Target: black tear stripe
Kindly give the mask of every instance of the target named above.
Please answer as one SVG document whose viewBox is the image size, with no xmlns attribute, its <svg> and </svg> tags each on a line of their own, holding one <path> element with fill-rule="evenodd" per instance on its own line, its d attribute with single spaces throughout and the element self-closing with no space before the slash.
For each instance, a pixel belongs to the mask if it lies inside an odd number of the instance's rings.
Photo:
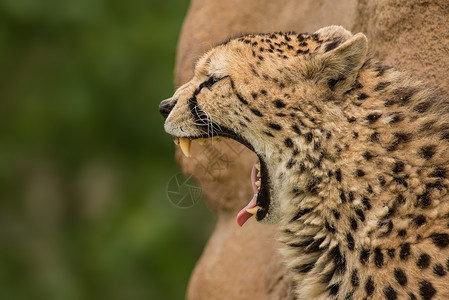
<svg viewBox="0 0 449 300">
<path fill-rule="evenodd" d="M 236 95 L 240 102 L 246 105 L 248 105 L 248 103 L 239 93 L 235 92 Z"/>
</svg>

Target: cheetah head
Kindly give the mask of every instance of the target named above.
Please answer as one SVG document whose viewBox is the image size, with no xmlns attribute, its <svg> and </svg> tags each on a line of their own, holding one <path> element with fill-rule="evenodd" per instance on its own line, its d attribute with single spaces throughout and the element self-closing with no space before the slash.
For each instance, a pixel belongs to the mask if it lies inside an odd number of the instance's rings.
<svg viewBox="0 0 449 300">
<path fill-rule="evenodd" d="M 190 156 L 190 141 L 224 137 L 234 139 L 256 153 L 258 158 L 251 174 L 251 180 L 254 191 L 254 196 L 247 206 L 237 215 L 237 221 L 240 226 L 254 214 L 259 222 L 275 223 L 282 219 L 285 202 L 289 200 L 285 193 L 296 172 L 302 171 L 295 167 L 308 157 L 315 157 L 307 139 L 313 138 L 304 133 L 325 128 L 327 123 L 321 118 L 325 110 L 328 118 L 339 118 L 338 103 L 345 91 L 349 90 L 354 83 L 358 72 L 366 58 L 367 44 L 366 37 L 362 34 L 353 35 L 338 25 L 321 29 L 313 34 L 283 33 L 248 35 L 228 41 L 210 50 L 197 62 L 193 78 L 177 90 L 172 98 L 162 101 L 158 108 L 165 119 L 165 131 L 173 136 L 185 155 Z M 302 117 L 300 122 L 296 122 L 298 115 Z"/>
</svg>

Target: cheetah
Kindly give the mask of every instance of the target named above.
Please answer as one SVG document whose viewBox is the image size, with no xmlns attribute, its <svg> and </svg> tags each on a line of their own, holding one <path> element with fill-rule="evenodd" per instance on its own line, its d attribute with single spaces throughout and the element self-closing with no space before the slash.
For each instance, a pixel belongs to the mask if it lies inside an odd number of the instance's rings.
<svg viewBox="0 0 449 300">
<path fill-rule="evenodd" d="M 184 154 L 189 157 L 192 139 L 202 143 L 220 138 L 232 138 L 256 153 L 259 158 L 250 174 L 255 196 L 236 218 L 241 227 L 253 214 L 260 223 L 278 224 L 283 256 L 295 283 L 295 293 L 299 299 L 449 299 L 449 103 L 442 93 L 401 72 L 369 57 L 367 37 L 361 33 L 354 35 L 340 26 L 328 26 L 312 34 L 288 32 L 284 33 L 250 34 L 231 39 L 211 49 L 197 62 L 193 79 L 179 88 L 171 98 L 160 103 L 159 110 L 165 119 L 164 130 L 172 135 Z"/>
</svg>

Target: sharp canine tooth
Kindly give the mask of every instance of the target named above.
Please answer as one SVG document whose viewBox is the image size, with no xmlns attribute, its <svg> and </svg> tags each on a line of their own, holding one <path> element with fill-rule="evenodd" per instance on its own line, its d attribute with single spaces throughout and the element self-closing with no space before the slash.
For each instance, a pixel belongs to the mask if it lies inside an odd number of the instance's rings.
<svg viewBox="0 0 449 300">
<path fill-rule="evenodd" d="M 258 170 L 257 177 L 260 178 L 261 178 L 260 170 L 259 172 Z"/>
<path fill-rule="evenodd" d="M 246 209 L 247 212 L 253 215 L 257 214 L 257 211 L 262 207 L 258 206 L 255 206 L 255 207 L 248 209 Z"/>
<path fill-rule="evenodd" d="M 260 181 L 256 181 L 255 184 L 259 189 L 261 186 L 261 181 L 259 180 Z"/>
<path fill-rule="evenodd" d="M 255 167 L 256 169 L 260 171 L 260 162 L 256 164 Z"/>
<path fill-rule="evenodd" d="M 173 140 L 176 145 L 179 145 L 179 138 L 178 137 L 174 137 L 174 139 Z"/>
<path fill-rule="evenodd" d="M 190 152 L 191 144 L 191 140 L 188 138 L 179 138 L 179 145 L 183 153 L 186 157 L 191 157 L 191 150 Z"/>
</svg>

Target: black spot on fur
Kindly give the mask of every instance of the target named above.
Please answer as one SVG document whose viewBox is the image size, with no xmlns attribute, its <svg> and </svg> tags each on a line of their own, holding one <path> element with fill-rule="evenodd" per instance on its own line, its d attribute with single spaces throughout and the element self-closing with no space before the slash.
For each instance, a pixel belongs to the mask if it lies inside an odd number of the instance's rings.
<svg viewBox="0 0 449 300">
<path fill-rule="evenodd" d="M 378 227 L 379 229 L 385 227 L 386 227 L 386 230 L 378 237 L 384 237 L 388 236 L 391 232 L 393 228 L 393 222 L 390 220 L 386 222 L 385 221 L 379 222 Z"/>
<path fill-rule="evenodd" d="M 350 202 L 354 202 L 353 201 L 355 197 L 354 194 L 355 193 L 351 191 L 348 193 L 348 197 Z"/>
<path fill-rule="evenodd" d="M 297 220 L 303 216 L 311 212 L 312 211 L 314 210 L 310 208 L 306 208 L 306 209 L 301 210 L 294 216 L 290 222 L 296 221 Z M 298 192 L 293 192 L 296 193 Z"/>
<path fill-rule="evenodd" d="M 367 281 L 365 285 L 365 290 L 367 294 L 367 296 L 371 296 L 373 293 L 375 288 L 373 278 L 372 280 L 372 276 L 369 276 Z"/>
<path fill-rule="evenodd" d="M 418 206 L 424 209 L 430 206 L 432 202 L 432 200 L 430 196 L 430 194 L 428 190 L 425 190 L 423 194 L 420 195 L 419 194 L 417 198 L 418 202 Z"/>
<path fill-rule="evenodd" d="M 352 116 L 353 117 L 348 117 L 347 120 L 349 123 L 354 123 L 356 120 L 356 118 Z"/>
<path fill-rule="evenodd" d="M 404 118 L 402 114 L 400 113 L 394 113 L 389 123 L 392 124 L 397 123 L 403 120 Z"/>
<path fill-rule="evenodd" d="M 371 142 L 374 142 L 379 143 L 379 133 L 377 132 L 373 132 L 370 137 Z"/>
<path fill-rule="evenodd" d="M 406 105 L 410 100 L 413 95 L 417 92 L 417 89 L 416 88 L 408 87 L 402 87 L 393 91 L 393 94 L 396 96 L 399 103 L 402 106 Z"/>
<path fill-rule="evenodd" d="M 385 71 L 386 71 L 392 68 L 392 67 L 379 64 L 378 66 L 377 64 L 374 70 L 378 72 L 376 75 L 376 77 L 380 77 L 384 75 Z"/>
<path fill-rule="evenodd" d="M 438 276 L 442 277 L 446 275 L 446 271 L 443 266 L 442 264 L 435 264 L 433 268 L 433 273 Z"/>
<path fill-rule="evenodd" d="M 313 136 L 312 132 L 309 132 L 305 134 L 305 138 L 307 143 L 311 143 L 313 139 Z"/>
<path fill-rule="evenodd" d="M 268 126 L 273 129 L 278 131 L 282 129 L 282 128 L 279 124 L 273 123 L 269 123 Z"/>
<path fill-rule="evenodd" d="M 339 182 L 341 182 L 342 177 L 341 172 L 341 170 L 339 169 L 335 171 L 336 180 Z"/>
<path fill-rule="evenodd" d="M 292 148 L 294 145 L 293 141 L 289 138 L 286 138 L 284 141 L 285 146 L 288 148 Z"/>
<path fill-rule="evenodd" d="M 380 248 L 378 247 L 377 246 L 374 250 L 374 260 L 376 267 L 381 268 L 383 266 L 384 260 L 384 256 Z"/>
<path fill-rule="evenodd" d="M 403 205 L 404 203 L 405 205 L 405 198 L 402 194 L 398 194 L 396 197 L 395 201 L 399 204 Z"/>
<path fill-rule="evenodd" d="M 351 284 L 354 288 L 355 287 L 359 286 L 359 277 L 358 272 L 356 269 L 352 272 L 351 279 Z"/>
<path fill-rule="evenodd" d="M 299 273 L 307 273 L 311 271 L 315 266 L 315 263 L 313 262 L 311 263 L 310 263 L 298 266 L 294 268 L 294 272 L 295 271 Z"/>
<path fill-rule="evenodd" d="M 364 100 L 370 96 L 364 93 L 362 93 L 358 96 L 358 100 Z"/>
<path fill-rule="evenodd" d="M 316 179 L 307 182 L 306 186 L 306 190 L 311 193 L 313 194 L 317 194 L 317 185 L 321 182 L 321 178 L 314 178 Z M 333 229 L 333 232 L 335 232 L 335 229 Z"/>
<path fill-rule="evenodd" d="M 287 169 L 291 169 L 296 162 L 296 160 L 292 159 L 291 159 L 287 162 L 286 167 Z"/>
<path fill-rule="evenodd" d="M 327 290 L 329 290 L 329 295 L 337 295 L 338 291 L 340 286 L 339 283 L 334 283 L 336 284 L 333 284 L 329 286 L 328 286 Z"/>
<path fill-rule="evenodd" d="M 340 218 L 340 212 L 336 210 L 332 210 L 332 212 L 336 220 L 339 220 Z"/>
<path fill-rule="evenodd" d="M 344 78 L 346 77 L 342 76 L 337 78 L 332 78 L 328 80 L 328 86 L 331 91 L 333 91 L 335 89 L 335 85 L 340 81 L 342 81 L 346 79 Z"/>
<path fill-rule="evenodd" d="M 447 175 L 446 174 L 447 172 L 445 168 L 440 166 L 441 167 L 436 167 L 432 173 L 430 175 L 431 177 L 446 178 Z"/>
<path fill-rule="evenodd" d="M 420 214 L 421 215 L 417 215 L 413 220 L 413 223 L 417 225 L 418 227 L 424 225 L 426 222 L 426 218 L 425 216 Z"/>
<path fill-rule="evenodd" d="M 276 108 L 283 108 L 287 105 L 279 99 L 277 99 L 273 101 L 273 105 L 274 104 Z"/>
<path fill-rule="evenodd" d="M 369 160 L 373 158 L 375 156 L 368 151 L 365 152 L 361 155 L 367 160 Z"/>
<path fill-rule="evenodd" d="M 387 286 L 383 291 L 385 296 L 387 300 L 396 300 L 397 298 L 397 293 L 391 286 Z"/>
<path fill-rule="evenodd" d="M 387 183 L 386 182 L 385 179 L 381 176 L 379 176 L 378 179 L 380 185 L 383 186 Z"/>
<path fill-rule="evenodd" d="M 403 229 L 399 230 L 398 231 L 398 236 L 401 237 L 405 237 L 407 233 L 407 230 Z"/>
<path fill-rule="evenodd" d="M 299 129 L 297 125 L 292 125 L 292 127 L 291 127 L 294 132 L 299 135 L 303 134 L 302 133 L 300 129 Z"/>
<path fill-rule="evenodd" d="M 357 169 L 356 171 L 356 175 L 357 177 L 361 177 L 365 176 L 365 172 L 363 170 Z"/>
<path fill-rule="evenodd" d="M 440 248 L 446 248 L 449 244 L 449 235 L 445 233 L 435 233 L 431 235 L 430 236 L 430 237 L 435 246 L 439 247 Z"/>
<path fill-rule="evenodd" d="M 396 161 L 394 164 L 394 165 L 392 169 L 393 173 L 399 173 L 404 171 L 405 165 L 402 161 Z"/>
<path fill-rule="evenodd" d="M 352 237 L 351 233 L 347 233 L 346 236 L 346 238 L 348 245 L 349 250 L 354 250 L 355 246 L 355 242 L 353 236 Z"/>
<path fill-rule="evenodd" d="M 387 147 L 387 151 L 392 151 L 396 150 L 399 145 L 399 144 L 404 143 L 410 142 L 412 137 L 412 135 L 408 133 L 401 132 L 397 132 L 392 135 L 394 135 L 394 139 L 392 143 Z"/>
<path fill-rule="evenodd" d="M 252 98 L 255 100 L 257 99 L 258 95 L 256 92 L 252 92 L 254 93 L 251 93 Z"/>
<path fill-rule="evenodd" d="M 428 267 L 429 267 L 431 259 L 430 255 L 424 253 L 420 255 L 416 263 L 417 265 L 420 269 L 424 269 Z"/>
<path fill-rule="evenodd" d="M 410 300 L 417 300 L 416 296 L 411 292 L 408 293 Z"/>
<path fill-rule="evenodd" d="M 322 238 L 315 240 L 309 246 L 304 249 L 304 252 L 307 254 L 313 253 L 323 250 L 320 247 L 321 243 L 325 240 L 325 237 L 322 237 Z"/>
<path fill-rule="evenodd" d="M 346 197 L 344 192 L 342 191 L 340 191 L 340 195 L 339 195 L 342 202 L 345 203 L 346 201 Z"/>
<path fill-rule="evenodd" d="M 360 209 L 356 209 L 355 211 L 360 220 L 363 222 L 365 221 L 365 217 L 364 212 Z"/>
<path fill-rule="evenodd" d="M 427 160 L 432 158 L 436 152 L 436 146 L 434 145 L 429 145 L 421 147 L 418 153 L 419 153 L 419 156 Z"/>
<path fill-rule="evenodd" d="M 400 250 L 399 257 L 403 260 L 407 260 L 410 255 L 411 252 L 410 245 L 409 243 L 405 243 L 400 245 Z"/>
<path fill-rule="evenodd" d="M 390 258 L 394 258 L 395 254 L 395 249 L 393 248 L 389 248 L 388 250 L 387 248 L 387 253 Z"/>
<path fill-rule="evenodd" d="M 406 275 L 402 269 L 401 268 L 397 268 L 394 270 L 394 274 L 395 278 L 397 281 L 401 286 L 405 286 L 407 283 L 407 279 Z"/>
<path fill-rule="evenodd" d="M 368 115 L 364 118 L 367 120 L 369 124 L 371 124 L 377 121 L 382 115 L 381 113 L 373 113 Z"/>
<path fill-rule="evenodd" d="M 262 117 L 263 115 L 258 109 L 252 108 L 250 109 L 252 113 L 259 117 Z"/>
<path fill-rule="evenodd" d="M 408 178 L 408 175 L 406 175 L 402 177 L 395 177 L 393 178 L 395 182 L 404 186 L 404 187 L 408 187 L 408 184 L 406 179 Z"/>
<path fill-rule="evenodd" d="M 364 196 L 362 198 L 362 203 L 364 206 L 366 210 L 372 209 L 371 208 L 371 206 L 370 199 Z"/>
<path fill-rule="evenodd" d="M 266 96 L 267 95 L 267 91 L 263 89 L 259 92 L 263 95 Z"/>
<path fill-rule="evenodd" d="M 413 109 L 415 111 L 419 113 L 423 113 L 427 111 L 433 104 L 433 101 L 431 100 L 426 100 L 416 105 Z"/>
<path fill-rule="evenodd" d="M 270 137 L 274 137 L 274 136 L 271 132 L 267 131 L 263 131 L 264 134 Z"/>
<path fill-rule="evenodd" d="M 395 104 L 395 101 L 391 100 L 387 100 L 384 102 L 384 106 L 387 107 L 389 107 Z"/>
<path fill-rule="evenodd" d="M 352 230 L 355 231 L 357 230 L 358 226 L 356 219 L 351 217 L 350 220 L 350 225 Z"/>
<path fill-rule="evenodd" d="M 426 280 L 424 280 L 419 283 L 419 288 L 420 294 L 423 300 L 430 300 L 436 293 L 436 291 L 432 284 L 428 281 Z"/>
<path fill-rule="evenodd" d="M 378 84 L 377 84 L 374 89 L 374 91 L 379 91 L 383 90 L 391 84 L 391 82 L 382 82 Z"/>
<path fill-rule="evenodd" d="M 368 261 L 370 253 L 370 250 L 366 249 L 362 249 L 360 256 L 360 263 L 363 264 L 364 264 Z"/>
<path fill-rule="evenodd" d="M 343 274 L 346 270 L 346 260 L 344 256 L 343 257 L 340 251 L 339 246 L 336 246 L 330 250 L 329 251 L 329 255 L 330 257 L 333 261 L 335 265 L 335 273 L 338 274 Z"/>
</svg>

